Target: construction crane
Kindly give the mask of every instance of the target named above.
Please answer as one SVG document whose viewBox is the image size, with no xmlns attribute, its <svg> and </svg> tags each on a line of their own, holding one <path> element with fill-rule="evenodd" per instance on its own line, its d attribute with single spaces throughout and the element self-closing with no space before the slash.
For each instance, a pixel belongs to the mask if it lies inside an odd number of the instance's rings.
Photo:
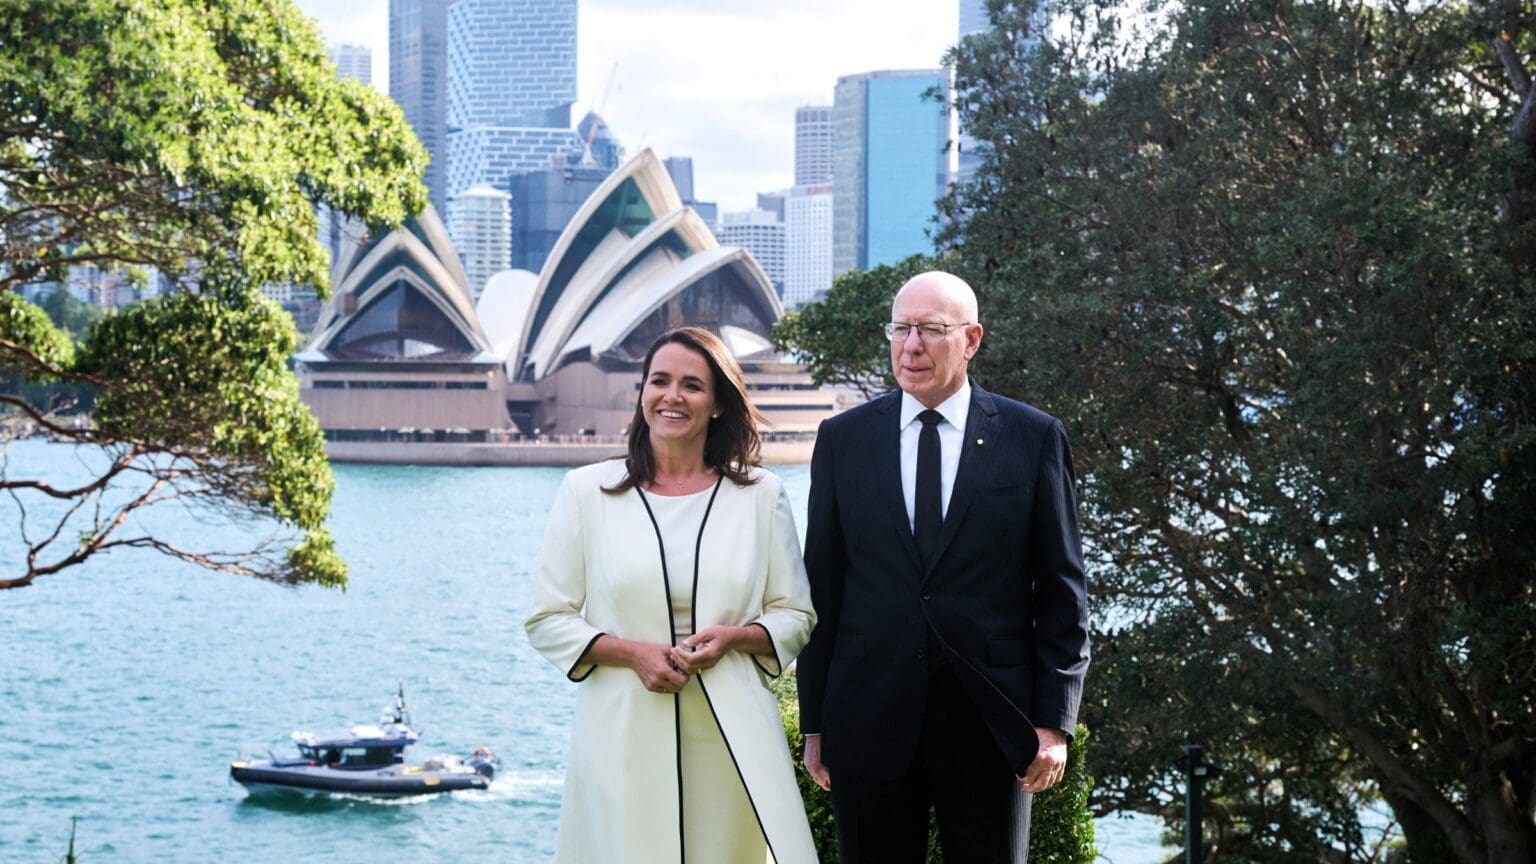
<svg viewBox="0 0 1536 864">
<path fill-rule="evenodd" d="M 615 61 L 609 72 L 604 88 L 590 113 L 593 119 L 585 139 L 583 157 L 581 163 L 582 167 L 591 167 L 596 165 L 592 152 L 592 146 L 600 125 L 605 125 L 606 121 L 602 117 L 601 112 L 613 90 L 619 61 Z"/>
</svg>

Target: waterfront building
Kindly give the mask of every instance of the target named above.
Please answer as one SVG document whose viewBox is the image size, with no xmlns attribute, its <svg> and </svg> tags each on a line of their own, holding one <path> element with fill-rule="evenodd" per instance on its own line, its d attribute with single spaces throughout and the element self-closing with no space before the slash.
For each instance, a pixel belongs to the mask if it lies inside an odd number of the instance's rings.
<svg viewBox="0 0 1536 864">
<path fill-rule="evenodd" d="M 491 275 L 510 268 L 509 240 L 511 232 L 510 195 L 506 192 L 481 184 L 464 191 L 449 201 L 448 233 L 461 258 L 472 297 L 477 301 Z"/>
<path fill-rule="evenodd" d="M 800 365 L 789 362 L 771 348 L 770 331 L 783 309 L 767 274 L 746 249 L 720 245 L 696 212 L 684 204 L 663 162 L 646 148 L 607 177 L 562 232 L 539 274 L 512 272 L 492 277 L 477 309 L 496 353 L 507 358 L 509 412 L 520 427 L 562 434 L 620 434 L 632 420 L 641 362 L 652 341 L 664 330 L 685 324 L 704 327 L 720 335 L 747 372 L 749 388 L 775 433 L 809 433 L 837 407 L 835 393 L 818 389 Z"/>
<path fill-rule="evenodd" d="M 785 274 L 785 224 L 774 212 L 764 209 L 754 209 L 749 211 L 722 213 L 720 223 L 714 233 L 721 244 L 742 247 L 750 251 L 765 273 L 781 298 L 784 294 Z"/>
<path fill-rule="evenodd" d="M 834 146 L 834 106 L 802 106 L 795 110 L 795 186 L 813 186 L 831 183 L 833 176 Z"/>
<path fill-rule="evenodd" d="M 330 441 L 483 441 L 497 439 L 513 431 L 507 413 L 504 359 L 494 354 L 470 299 L 467 277 L 442 221 L 430 207 L 399 228 L 351 248 L 337 269 L 332 291 L 305 350 L 295 357 L 301 394 Z"/>
<path fill-rule="evenodd" d="M 447 197 L 445 188 L 447 81 L 447 16 L 452 0 L 389 0 L 389 94 L 400 106 L 406 119 L 427 151 L 429 160 L 424 179 L 433 207 L 441 210 Z"/>
<path fill-rule="evenodd" d="M 776 436 L 808 435 L 837 408 L 837 393 L 817 387 L 801 366 L 774 352 L 769 336 L 783 308 L 765 271 L 745 248 L 720 245 L 698 214 L 683 204 L 661 160 L 647 148 L 606 176 L 561 232 L 539 273 L 509 269 L 490 278 L 476 305 L 469 301 L 468 280 L 445 229 L 430 210 L 401 229 L 361 245 L 347 254 L 333 294 L 305 351 L 296 357 L 302 393 L 332 442 L 494 441 L 512 434 L 621 436 L 632 419 L 643 357 L 658 334 L 677 325 L 702 326 L 718 334 L 742 365 L 755 401 Z"/>
<path fill-rule="evenodd" d="M 371 48 L 365 45 L 341 44 L 330 48 L 330 58 L 337 68 L 338 78 L 347 78 L 359 81 L 364 84 L 372 84 L 372 55 Z"/>
<path fill-rule="evenodd" d="M 894 263 L 914 254 L 932 251 L 929 233 L 936 215 L 935 201 L 947 190 L 949 176 L 947 146 L 948 136 L 949 72 L 943 69 L 873 71 L 839 78 L 835 90 L 835 142 L 833 184 L 833 274 Z M 935 103 L 924 94 L 936 90 L 941 98 Z"/>
<path fill-rule="evenodd" d="M 830 184 L 810 186 L 796 186 L 790 191 L 785 203 L 785 240 L 783 304 L 790 308 L 820 300 L 832 285 L 832 251 L 833 192 Z"/>
</svg>

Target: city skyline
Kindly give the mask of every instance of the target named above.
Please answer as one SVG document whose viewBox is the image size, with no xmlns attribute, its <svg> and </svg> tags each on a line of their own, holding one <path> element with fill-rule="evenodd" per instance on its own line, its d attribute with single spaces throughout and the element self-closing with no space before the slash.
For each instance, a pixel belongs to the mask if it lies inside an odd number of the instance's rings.
<svg viewBox="0 0 1536 864">
<path fill-rule="evenodd" d="M 597 108 L 630 153 L 648 145 L 664 156 L 691 156 L 695 160 L 698 197 L 718 201 L 722 211 L 752 210 L 758 192 L 787 189 L 794 181 L 794 111 L 802 105 L 829 105 L 838 76 L 881 69 L 936 67 L 957 36 L 958 4 L 928 0 L 841 0 L 835 4 L 790 0 L 766 8 L 740 0 L 705 3 L 693 0 L 581 0 L 579 16 L 578 92 L 572 115 L 579 118 L 607 93 L 605 103 Z M 327 44 L 362 44 L 374 49 L 375 81 L 388 80 L 388 0 L 296 0 L 299 8 L 317 20 Z"/>
</svg>

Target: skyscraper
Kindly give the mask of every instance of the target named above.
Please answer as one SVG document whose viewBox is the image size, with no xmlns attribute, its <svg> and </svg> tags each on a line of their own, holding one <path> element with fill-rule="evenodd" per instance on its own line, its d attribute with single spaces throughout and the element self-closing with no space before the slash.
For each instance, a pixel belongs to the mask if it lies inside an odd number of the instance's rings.
<svg viewBox="0 0 1536 864">
<path fill-rule="evenodd" d="M 460 193 L 449 201 L 447 229 L 460 256 L 468 281 L 468 288 L 477 301 L 491 275 L 510 268 L 509 241 L 511 233 L 510 194 L 486 185 L 477 185 Z"/>
<path fill-rule="evenodd" d="M 832 181 L 834 141 L 833 130 L 834 106 L 803 106 L 795 110 L 795 186 L 821 185 Z"/>
<path fill-rule="evenodd" d="M 973 138 L 963 119 L 957 117 L 956 143 L 957 157 L 957 183 L 963 183 L 971 178 L 985 157 L 988 144 Z M 991 25 L 986 8 L 986 0 L 959 0 L 958 39 L 990 30 Z M 1042 37 L 1047 21 L 1043 3 L 1037 5 L 1031 18 L 1025 38 L 1025 45 L 1037 45 Z"/>
<path fill-rule="evenodd" d="M 447 12 L 453 0 L 390 0 L 389 91 L 430 156 L 425 179 L 433 206 L 441 211 L 445 201 L 447 50 Z"/>
<path fill-rule="evenodd" d="M 571 128 L 570 107 L 576 98 L 577 48 L 577 0 L 456 0 L 448 11 L 448 123 L 451 128 L 467 129 L 476 126 Z"/>
<path fill-rule="evenodd" d="M 833 225 L 833 275 L 853 269 L 865 270 L 932 249 L 927 232 L 936 214 L 935 201 L 945 193 L 949 177 L 946 148 L 948 134 L 949 72 L 943 69 L 868 72 L 839 78 L 835 90 L 835 127 Z M 937 89 L 942 101 L 926 99 L 925 92 Z"/>
<path fill-rule="evenodd" d="M 338 71 L 338 77 L 354 79 L 366 84 L 371 84 L 372 76 L 372 55 L 371 48 L 365 45 L 349 44 L 342 44 L 330 47 L 330 56 Z"/>
<path fill-rule="evenodd" d="M 505 189 L 514 174 L 550 166 L 581 155 L 583 142 L 571 128 L 570 108 L 576 97 L 577 0 L 456 0 L 448 12 L 448 194 L 482 183 Z"/>
<path fill-rule="evenodd" d="M 783 302 L 787 308 L 819 300 L 830 287 L 832 279 L 832 232 L 833 198 L 831 184 L 812 186 L 796 186 L 789 193 L 785 203 L 785 249 Z"/>
<path fill-rule="evenodd" d="M 750 211 L 721 213 L 721 222 L 714 232 L 722 245 L 746 248 L 762 268 L 778 294 L 783 298 L 785 287 L 785 225 L 772 212 L 761 209 L 754 209 Z"/>
</svg>

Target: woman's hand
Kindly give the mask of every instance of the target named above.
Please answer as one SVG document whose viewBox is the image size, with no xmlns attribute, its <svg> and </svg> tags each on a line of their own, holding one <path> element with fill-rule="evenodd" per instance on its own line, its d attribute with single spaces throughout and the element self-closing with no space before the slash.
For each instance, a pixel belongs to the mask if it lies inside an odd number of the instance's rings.
<svg viewBox="0 0 1536 864">
<path fill-rule="evenodd" d="M 715 625 L 702 629 L 671 650 L 671 660 L 683 672 L 690 674 L 713 668 L 727 652 L 734 649 L 741 640 L 743 628 L 721 625 Z"/>
<path fill-rule="evenodd" d="M 672 661 L 672 652 L 676 649 L 667 645 L 644 643 L 630 643 L 634 646 L 630 667 L 640 679 L 648 691 L 659 693 L 678 693 L 687 684 L 690 673 Z"/>
<path fill-rule="evenodd" d="M 674 649 L 669 645 L 635 642 L 604 634 L 595 639 L 582 660 L 598 665 L 629 667 L 637 676 L 648 691 L 660 693 L 677 693 L 686 685 L 689 676 L 672 663 L 671 654 Z"/>
</svg>

